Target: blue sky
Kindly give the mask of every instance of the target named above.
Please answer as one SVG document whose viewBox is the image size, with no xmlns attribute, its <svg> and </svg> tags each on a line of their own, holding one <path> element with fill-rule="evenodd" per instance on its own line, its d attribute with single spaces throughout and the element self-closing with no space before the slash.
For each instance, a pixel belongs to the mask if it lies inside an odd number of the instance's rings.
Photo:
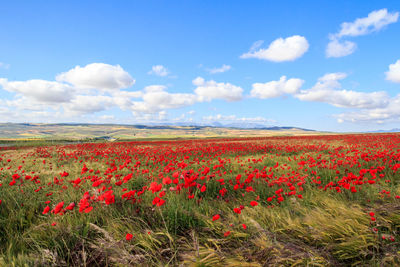
<svg viewBox="0 0 400 267">
<path fill-rule="evenodd" d="M 367 131 L 381 129 L 400 128 L 400 25 L 399 21 L 400 3 L 395 1 L 144 1 L 8 1 L 0 5 L 0 26 L 3 32 L 0 44 L 0 122 L 63 122 L 122 123 L 179 122 L 209 124 L 251 123 L 265 125 L 293 126 L 330 131 Z"/>
</svg>

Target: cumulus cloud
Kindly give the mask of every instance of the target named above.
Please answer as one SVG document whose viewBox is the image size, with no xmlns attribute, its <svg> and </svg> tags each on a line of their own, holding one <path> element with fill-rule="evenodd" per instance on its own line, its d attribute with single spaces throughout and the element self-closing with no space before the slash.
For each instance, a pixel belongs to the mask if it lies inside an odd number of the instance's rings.
<svg viewBox="0 0 400 267">
<path fill-rule="evenodd" d="M 127 88 L 133 85 L 135 81 L 130 74 L 125 71 L 121 66 L 117 65 L 112 65 L 101 63 L 94 63 L 83 66 L 85 67 L 78 66 L 66 72 L 60 74 L 55 77 L 58 82 L 66 82 L 71 84 L 79 88 L 87 89 L 110 90 L 115 90 L 120 89 Z"/>
<path fill-rule="evenodd" d="M 154 114 L 164 110 L 173 109 L 194 105 L 196 102 L 210 101 L 214 99 L 222 99 L 228 101 L 239 101 L 242 97 L 243 89 L 228 83 L 218 83 L 212 80 L 207 82 L 203 78 L 199 77 L 193 80 L 193 84 L 197 86 L 193 93 L 170 93 L 166 91 L 167 87 L 163 85 L 152 85 L 144 88 L 141 97 L 143 101 L 134 101 L 124 104 L 125 108 L 129 105 L 128 109 L 132 110 L 136 116 L 140 116 L 137 114 Z"/>
<path fill-rule="evenodd" d="M 250 95 L 253 97 L 264 99 L 277 97 L 281 96 L 285 94 L 293 94 L 297 93 L 304 82 L 303 80 L 295 78 L 289 79 L 287 80 L 286 76 L 282 76 L 279 81 L 273 81 L 265 83 L 253 83 L 252 88 Z"/>
<path fill-rule="evenodd" d="M 389 71 L 385 73 L 386 75 L 386 80 L 392 81 L 393 82 L 400 83 L 400 60 L 397 60 L 396 63 L 392 64 L 389 65 Z"/>
<path fill-rule="evenodd" d="M 154 113 L 159 112 L 166 109 L 171 109 L 183 107 L 193 105 L 197 99 L 196 95 L 192 94 L 171 93 L 165 92 L 166 87 L 161 85 L 153 85 L 145 88 L 142 98 L 144 100 L 140 102 L 139 101 L 133 102 L 130 109 L 134 112 L 139 113 Z"/>
<path fill-rule="evenodd" d="M 347 37 L 353 37 L 370 34 L 370 33 L 379 31 L 389 24 L 397 22 L 399 16 L 399 12 L 395 12 L 391 13 L 386 10 L 388 9 L 381 9 L 370 12 L 367 17 L 362 18 L 358 18 L 352 22 L 346 22 L 342 23 L 339 32 L 335 34 L 330 34 L 329 38 L 330 40 L 326 50 L 326 57 L 341 57 L 346 56 L 351 54 L 355 51 L 357 46 L 354 42 L 347 41 L 343 41 L 342 38 Z"/>
<path fill-rule="evenodd" d="M 78 95 L 73 98 L 71 102 L 63 106 L 65 111 L 72 114 L 89 114 L 106 110 L 115 105 L 114 99 L 110 96 L 98 95 Z"/>
<path fill-rule="evenodd" d="M 221 73 L 228 71 L 232 68 L 230 67 L 232 66 L 228 65 L 223 64 L 222 67 L 218 68 L 216 68 L 208 69 L 208 72 L 212 74 Z"/>
<path fill-rule="evenodd" d="M 338 122 L 347 122 L 358 123 L 362 122 L 367 123 L 377 123 L 396 122 L 400 122 L 400 95 L 398 95 L 389 100 L 388 105 L 380 108 L 370 109 L 365 109 L 359 110 L 355 112 L 350 112 L 342 113 L 336 116 Z"/>
<path fill-rule="evenodd" d="M 218 83 L 212 80 L 206 82 L 202 77 L 198 77 L 191 82 L 198 87 L 194 90 L 200 102 L 206 101 L 210 101 L 214 99 L 222 99 L 230 102 L 237 101 L 241 100 L 242 98 L 243 89 L 242 88 L 229 83 Z"/>
<path fill-rule="evenodd" d="M 342 23 L 340 31 L 336 35 L 337 37 L 350 36 L 356 36 L 365 35 L 377 31 L 381 30 L 385 26 L 397 22 L 399 16 L 399 12 L 389 13 L 386 8 L 384 9 L 376 10 L 369 13 L 367 17 L 362 18 L 358 18 L 353 22 L 346 22 Z"/>
<path fill-rule="evenodd" d="M 275 40 L 270 44 L 268 48 L 264 49 L 258 49 L 262 44 L 259 40 L 251 47 L 250 51 L 239 56 L 244 59 L 249 58 L 254 58 L 272 61 L 275 62 L 293 61 L 294 60 L 301 57 L 309 48 L 309 44 L 306 38 L 298 35 L 293 35 L 295 36 L 288 37 L 284 39 L 283 38 L 279 38 Z"/>
<path fill-rule="evenodd" d="M 349 41 L 340 41 L 336 39 L 332 39 L 328 44 L 326 50 L 326 56 L 329 57 L 341 57 L 353 54 L 357 47 L 356 43 Z"/>
<path fill-rule="evenodd" d="M 108 109 L 112 107 L 117 106 L 123 109 L 127 109 L 131 107 L 132 103 L 131 99 L 142 97 L 143 92 L 124 91 L 120 89 L 131 86 L 134 82 L 134 79 L 118 65 L 114 66 L 102 63 L 95 63 L 82 67 L 78 66 L 66 72 L 60 74 L 56 76 L 56 81 L 41 80 L 37 79 L 24 81 L 10 81 L 0 77 L 0 85 L 4 90 L 15 93 L 14 99 L 5 101 L 8 106 L 19 112 L 27 111 L 36 113 L 41 112 L 63 112 L 63 116 L 70 116 L 94 113 Z M 86 92 L 85 89 L 91 89 Z"/>
<path fill-rule="evenodd" d="M 15 94 L 13 99 L 9 99 L 0 104 L 2 115 L 11 109 L 16 114 L 50 114 L 54 113 L 54 118 L 59 119 L 71 118 L 75 121 L 88 115 L 104 111 L 115 107 L 125 111 L 131 111 L 138 118 L 165 118 L 167 109 L 174 109 L 189 106 L 202 101 L 210 101 L 214 99 L 223 99 L 229 101 L 241 100 L 243 89 L 228 83 L 218 83 L 214 81 L 206 81 L 202 78 L 197 78 L 192 82 L 197 86 L 193 93 L 173 93 L 167 92 L 167 87 L 163 85 L 150 85 L 139 91 L 122 90 L 134 84 L 134 79 L 118 65 L 114 66 L 101 63 L 94 63 L 82 67 L 78 66 L 56 76 L 56 81 L 39 80 L 17 81 L 10 81 L 0 77 L 0 88 Z"/>
<path fill-rule="evenodd" d="M 303 90 L 294 96 L 303 101 L 310 101 L 327 103 L 337 107 L 350 108 L 356 108 L 369 109 L 387 106 L 390 99 L 386 92 L 382 91 L 367 93 L 348 90 L 340 90 L 342 86 L 339 81 L 347 77 L 346 73 L 329 73 L 318 79 L 318 82 L 311 88 L 307 90 Z"/>
<path fill-rule="evenodd" d="M 152 65 L 152 70 L 147 73 L 150 74 L 151 74 L 163 77 L 168 75 L 169 73 L 169 72 L 166 67 L 165 67 L 162 65 L 154 65 L 153 67 Z"/>
<path fill-rule="evenodd" d="M 40 80 L 38 79 L 23 81 L 9 81 L 3 78 L 0 78 L 0 84 L 6 91 L 13 92 L 26 97 L 26 98 L 35 100 L 36 102 L 43 103 L 58 103 L 67 102 L 71 100 L 73 96 L 73 88 L 69 85 L 53 81 Z"/>
</svg>

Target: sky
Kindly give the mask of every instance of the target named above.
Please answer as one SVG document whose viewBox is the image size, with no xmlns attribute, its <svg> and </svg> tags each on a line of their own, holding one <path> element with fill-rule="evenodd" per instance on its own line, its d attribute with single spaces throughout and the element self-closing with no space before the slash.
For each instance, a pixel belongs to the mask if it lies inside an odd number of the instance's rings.
<svg viewBox="0 0 400 267">
<path fill-rule="evenodd" d="M 274 126 L 292 126 L 324 131 L 337 131 L 342 132 L 384 130 L 400 127 L 400 1 L 225 1 L 221 0 L 165 1 L 73 1 L 17 1 L 3 1 L 0 5 L 0 27 L 2 31 L 0 42 L 0 122 L 61 123 L 118 123 L 125 124 L 180 123 L 208 125 L 216 122 L 223 125 L 240 124 Z"/>
</svg>

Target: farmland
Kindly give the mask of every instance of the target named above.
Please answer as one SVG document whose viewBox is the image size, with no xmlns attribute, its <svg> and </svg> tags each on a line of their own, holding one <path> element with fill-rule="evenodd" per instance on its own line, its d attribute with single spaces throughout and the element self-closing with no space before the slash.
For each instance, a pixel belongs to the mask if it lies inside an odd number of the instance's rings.
<svg viewBox="0 0 400 267">
<path fill-rule="evenodd" d="M 3 147 L 0 151 L 0 265 L 57 266 L 133 266 L 142 264 L 152 266 L 342 266 L 356 265 L 388 266 L 400 264 L 400 134 L 317 135 L 205 139 L 161 140 L 141 140 L 126 142 L 108 142 L 19 147 Z"/>
<path fill-rule="evenodd" d="M 15 141 L 37 141 L 46 142 L 44 141 L 70 142 L 94 140 L 122 140 L 127 141 L 141 139 L 156 139 L 203 138 L 246 137 L 288 135 L 300 135 L 321 134 L 321 132 L 293 127 L 246 128 L 224 127 L 198 126 L 152 125 L 154 126 L 138 125 L 108 124 L 60 124 L 30 123 L 0 123 L 0 145 L 5 142 L 9 143 Z"/>
</svg>

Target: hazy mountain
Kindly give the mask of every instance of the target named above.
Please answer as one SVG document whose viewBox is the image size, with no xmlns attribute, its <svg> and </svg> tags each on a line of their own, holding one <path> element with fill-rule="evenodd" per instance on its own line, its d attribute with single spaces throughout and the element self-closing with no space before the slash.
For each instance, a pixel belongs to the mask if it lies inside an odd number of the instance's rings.
<svg viewBox="0 0 400 267">
<path fill-rule="evenodd" d="M 387 130 L 383 130 L 369 131 L 369 133 L 382 133 L 386 132 L 390 133 L 395 132 L 400 132 L 400 128 L 392 128 L 394 129 Z"/>
</svg>

